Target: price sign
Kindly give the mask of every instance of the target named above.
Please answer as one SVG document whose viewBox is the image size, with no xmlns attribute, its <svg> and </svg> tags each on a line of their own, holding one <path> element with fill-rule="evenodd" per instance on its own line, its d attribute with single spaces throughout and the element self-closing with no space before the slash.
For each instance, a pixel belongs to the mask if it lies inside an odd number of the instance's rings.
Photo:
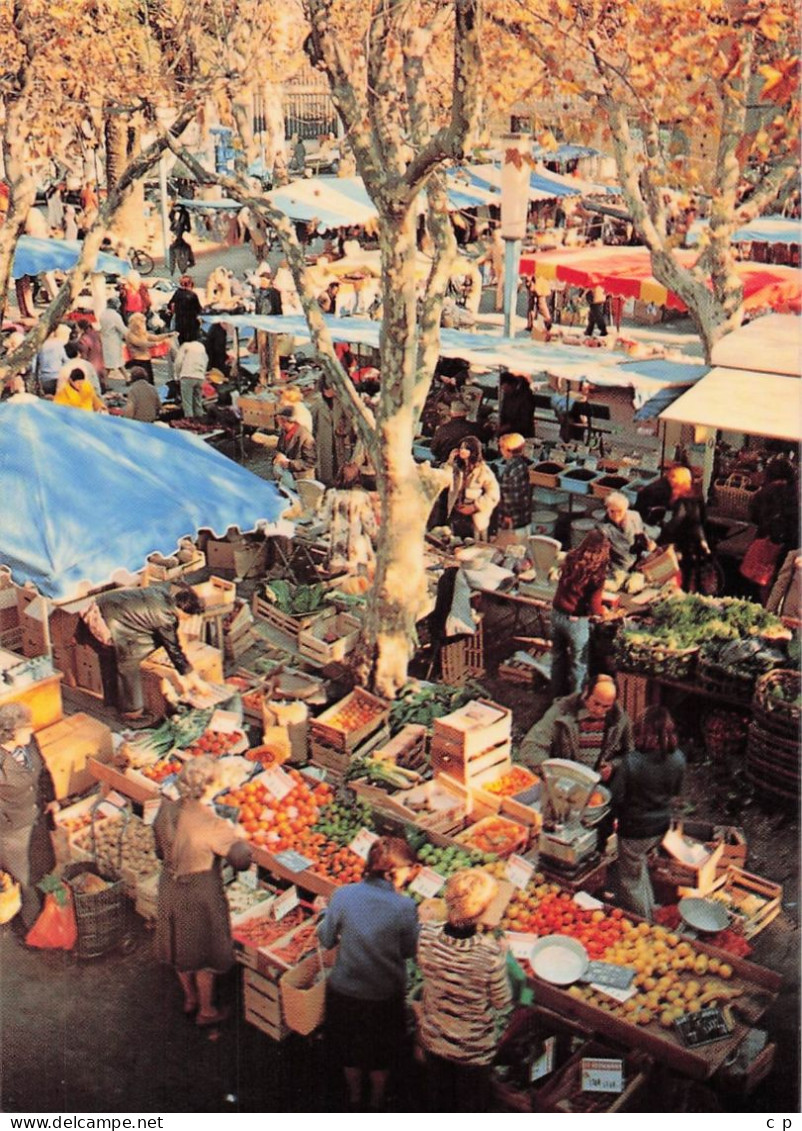
<svg viewBox="0 0 802 1131">
<path fill-rule="evenodd" d="M 537 940 L 537 936 L 530 934 L 510 931 L 506 931 L 505 936 L 509 945 L 510 953 L 517 959 L 524 959 L 531 962 L 531 953 L 533 945 Z"/>
<path fill-rule="evenodd" d="M 604 987 L 610 986 L 621 989 L 628 989 L 636 973 L 634 968 L 612 963 L 597 961 L 591 961 L 583 977 L 584 981 L 599 984 Z"/>
<path fill-rule="evenodd" d="M 553 1070 L 556 1046 L 556 1037 L 551 1036 L 544 1039 L 543 1044 L 543 1051 L 540 1056 L 533 1060 L 530 1066 L 529 1078 L 531 1084 L 547 1075 Z"/>
<path fill-rule="evenodd" d="M 573 897 L 573 902 L 582 909 L 589 910 L 603 910 L 603 903 L 585 891 L 579 891 Z"/>
<path fill-rule="evenodd" d="M 623 1072 L 623 1061 L 619 1059 L 604 1059 L 582 1058 L 581 1065 L 581 1087 L 583 1092 L 596 1092 L 621 1093 L 624 1087 Z"/>
<path fill-rule="evenodd" d="M 294 885 L 275 899 L 273 906 L 273 915 L 276 920 L 280 920 L 298 905 L 299 898 L 296 886 Z"/>
<path fill-rule="evenodd" d="M 525 889 L 533 874 L 535 869 L 533 864 L 518 855 L 514 854 L 508 859 L 505 873 L 508 880 L 519 889 Z"/>
<path fill-rule="evenodd" d="M 117 791 L 112 790 L 105 797 L 106 802 L 118 808 L 125 808 L 129 801 L 121 794 Z"/>
<path fill-rule="evenodd" d="M 621 1003 L 636 995 L 638 988 L 632 987 L 625 989 L 597 982 L 591 982 L 590 984 L 593 989 L 608 996 Z"/>
<path fill-rule="evenodd" d="M 161 802 L 159 798 L 148 799 L 143 802 L 143 821 L 145 825 L 152 825 L 160 807 Z"/>
<path fill-rule="evenodd" d="M 285 772 L 278 767 L 272 767 L 259 775 L 255 780 L 263 784 L 268 791 L 277 801 L 281 801 L 294 787 L 294 783 L 291 777 Z"/>
<path fill-rule="evenodd" d="M 243 887 L 253 890 L 257 890 L 259 882 L 258 873 L 258 868 L 256 864 L 252 864 L 248 869 L 239 874 L 239 881 Z"/>
<path fill-rule="evenodd" d="M 426 898 L 431 898 L 437 895 L 445 882 L 445 878 L 433 869 L 429 868 L 423 868 L 409 885 L 408 890 L 418 894 Z"/>
<path fill-rule="evenodd" d="M 309 867 L 312 861 L 294 850 L 286 850 L 276 854 L 275 859 L 282 865 L 290 871 L 294 873 L 302 872 Z"/>
<path fill-rule="evenodd" d="M 349 845 L 350 850 L 360 857 L 361 859 L 366 860 L 371 846 L 378 838 L 377 834 L 363 827 L 359 831 Z"/>
</svg>

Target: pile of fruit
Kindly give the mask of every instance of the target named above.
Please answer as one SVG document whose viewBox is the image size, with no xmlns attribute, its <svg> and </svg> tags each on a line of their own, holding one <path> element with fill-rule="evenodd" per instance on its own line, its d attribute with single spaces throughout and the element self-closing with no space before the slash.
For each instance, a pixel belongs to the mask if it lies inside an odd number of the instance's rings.
<svg viewBox="0 0 802 1131">
<path fill-rule="evenodd" d="M 153 782 L 160 783 L 172 774 L 179 772 L 182 766 L 182 762 L 174 758 L 166 757 L 159 759 L 154 763 L 140 767 L 138 772 Z"/>
<path fill-rule="evenodd" d="M 482 789 L 489 793 L 502 797 L 510 797 L 527 790 L 539 782 L 540 778 L 522 766 L 516 766 L 499 778 L 482 785 Z"/>
<path fill-rule="evenodd" d="M 187 754 L 191 756 L 205 755 L 215 757 L 219 757 L 229 753 L 241 750 L 247 743 L 245 735 L 240 730 L 229 731 L 206 730 L 198 739 L 187 748 Z"/>
<path fill-rule="evenodd" d="M 383 705 L 377 703 L 355 691 L 324 717 L 319 720 L 332 729 L 348 733 L 366 726 L 381 715 L 384 711 Z"/>
<path fill-rule="evenodd" d="M 69 835 L 73 835 L 83 829 L 89 827 L 92 823 L 92 810 L 87 811 L 74 817 L 62 818 L 58 819 L 58 827 L 63 830 Z M 106 819 L 106 814 L 96 810 L 95 815 L 96 822 Z"/>
<path fill-rule="evenodd" d="M 569 995 L 635 1024 L 646 1025 L 654 1022 L 669 1030 L 679 1018 L 713 1004 L 725 1005 L 743 993 L 742 987 L 731 984 L 733 969 L 731 965 L 694 948 L 692 944 L 665 927 L 629 920 L 620 909 L 590 911 L 580 908 L 569 895 L 537 874 L 524 891 L 519 891 L 510 903 L 501 924 L 503 929 L 543 936 L 558 934 L 574 937 L 584 945 L 590 958 L 632 968 L 635 972 L 633 983 L 636 993 L 623 1003 L 587 984 L 575 983 L 568 990 Z"/>
<path fill-rule="evenodd" d="M 299 905 L 287 913 L 282 919 L 278 920 L 267 914 L 260 916 L 255 916 L 233 926 L 232 935 L 236 940 L 255 948 L 267 946 L 288 934 L 295 928 L 301 925 L 308 916 L 308 911 Z"/>
<path fill-rule="evenodd" d="M 284 771 L 293 779 L 293 788 L 280 800 L 276 800 L 263 783 L 253 780 L 229 790 L 218 798 L 220 803 L 240 809 L 238 819 L 252 844 L 268 848 L 272 852 L 278 852 L 291 848 L 301 851 L 299 844 L 300 834 L 311 829 L 318 819 L 322 808 L 331 802 L 333 796 L 332 787 L 322 782 L 314 783 L 291 768 Z"/>
<path fill-rule="evenodd" d="M 450 846 L 446 847 L 426 843 L 417 848 L 417 856 L 420 862 L 425 866 L 432 869 L 445 878 L 456 872 L 467 868 L 480 867 L 496 860 L 496 856 L 492 854 L 484 854 L 467 847 Z"/>
<path fill-rule="evenodd" d="M 314 831 L 322 834 L 328 839 L 342 845 L 349 845 L 362 827 L 373 830 L 372 811 L 370 807 L 359 801 L 349 804 L 335 800 L 320 811 L 319 817 L 314 826 Z"/>
<path fill-rule="evenodd" d="M 483 819 L 463 832 L 458 834 L 455 839 L 473 849 L 484 854 L 507 856 L 524 847 L 528 841 L 529 831 L 521 825 L 502 817 L 492 816 Z"/>
<path fill-rule="evenodd" d="M 291 967 L 297 964 L 303 956 L 316 948 L 316 940 L 317 920 L 310 920 L 297 929 L 286 942 L 279 947 L 272 948 L 271 953 Z"/>
</svg>

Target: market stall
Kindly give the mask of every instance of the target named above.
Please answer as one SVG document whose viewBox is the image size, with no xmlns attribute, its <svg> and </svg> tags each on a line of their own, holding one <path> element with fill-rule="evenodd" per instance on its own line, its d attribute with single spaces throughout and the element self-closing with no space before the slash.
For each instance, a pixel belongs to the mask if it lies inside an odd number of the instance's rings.
<svg viewBox="0 0 802 1131">
<path fill-rule="evenodd" d="M 685 307 L 680 298 L 657 281 L 652 274 L 651 256 L 647 247 L 623 247 L 593 246 L 582 248 L 559 250 L 521 256 L 520 273 L 525 276 L 533 274 L 577 287 L 586 288 L 601 284 L 609 294 L 649 305 L 684 312 Z M 744 307 L 746 311 L 759 311 L 767 308 L 779 311 L 799 312 L 802 305 L 802 291 L 798 271 L 792 267 L 741 262 L 734 267 L 744 287 Z M 691 249 L 675 253 L 679 262 L 690 269 L 696 261 L 698 253 Z"/>
</svg>

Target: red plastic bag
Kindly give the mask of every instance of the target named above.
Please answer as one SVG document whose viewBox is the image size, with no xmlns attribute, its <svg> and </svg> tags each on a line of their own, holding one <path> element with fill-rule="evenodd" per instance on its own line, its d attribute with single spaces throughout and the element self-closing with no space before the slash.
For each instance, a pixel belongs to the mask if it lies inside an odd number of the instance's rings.
<svg viewBox="0 0 802 1131">
<path fill-rule="evenodd" d="M 50 891 L 46 894 L 43 908 L 36 922 L 26 936 L 26 943 L 32 947 L 71 950 L 77 941 L 77 925 L 70 893 L 66 890 L 66 899 L 60 903 L 56 893 Z"/>
<path fill-rule="evenodd" d="M 757 538 L 751 544 L 747 550 L 740 568 L 740 572 L 742 576 L 760 586 L 768 585 L 773 577 L 777 560 L 782 550 L 781 546 L 773 542 L 768 538 Z"/>
</svg>

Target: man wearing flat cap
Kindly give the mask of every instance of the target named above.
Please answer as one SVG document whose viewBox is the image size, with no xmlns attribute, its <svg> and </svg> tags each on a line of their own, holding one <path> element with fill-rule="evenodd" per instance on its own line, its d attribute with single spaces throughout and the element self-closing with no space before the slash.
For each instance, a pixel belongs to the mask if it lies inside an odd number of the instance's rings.
<svg viewBox="0 0 802 1131">
<path fill-rule="evenodd" d="M 276 417 L 279 428 L 279 438 L 273 462 L 274 478 L 279 479 L 284 472 L 289 472 L 294 479 L 309 479 L 314 478 L 317 457 L 315 441 L 311 433 L 296 419 L 296 405 L 287 405 L 277 411 Z"/>
</svg>

